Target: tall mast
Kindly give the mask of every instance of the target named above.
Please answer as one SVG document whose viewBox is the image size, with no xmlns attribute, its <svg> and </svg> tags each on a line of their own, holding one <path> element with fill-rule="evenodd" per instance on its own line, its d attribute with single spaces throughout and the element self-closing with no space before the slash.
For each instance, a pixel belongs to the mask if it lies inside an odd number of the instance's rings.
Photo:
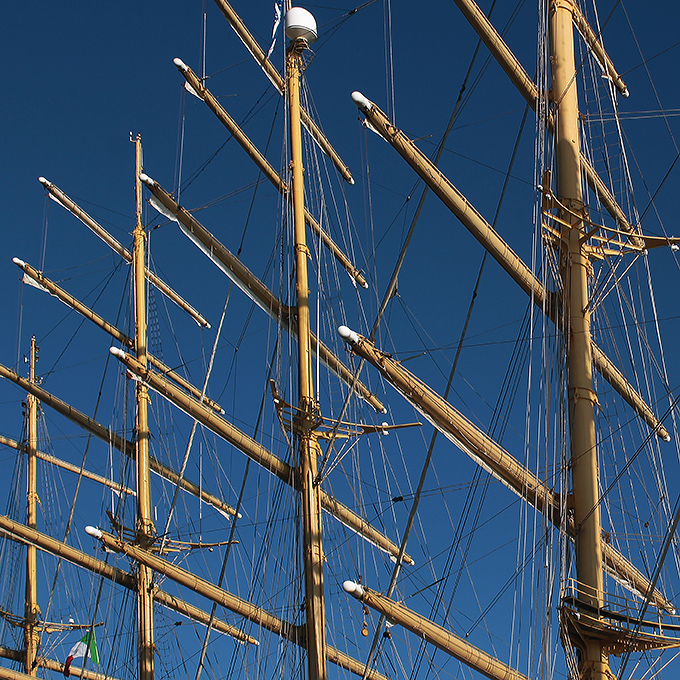
<svg viewBox="0 0 680 680">
<path fill-rule="evenodd" d="M 590 314 L 588 302 L 588 277 L 591 266 L 585 250 L 584 225 L 585 209 L 582 192 L 573 22 L 575 10 L 572 0 L 552 0 L 550 10 L 551 54 L 553 103 L 556 116 L 555 140 L 557 164 L 557 195 L 562 207 L 560 216 L 564 226 L 562 234 L 562 272 L 565 300 L 565 334 L 568 346 L 568 398 L 570 417 L 570 447 L 576 552 L 576 566 L 579 601 L 599 610 L 603 603 L 603 580 L 597 456 L 594 416 L 596 396 L 593 390 L 591 348 Z M 610 678 L 608 656 L 603 650 L 603 641 L 586 636 L 579 663 L 581 678 L 585 674 L 594 679 Z"/>
<path fill-rule="evenodd" d="M 144 383 L 136 381 L 137 416 L 136 429 L 137 501 L 137 543 L 145 548 L 153 539 L 154 528 L 151 517 L 149 458 L 148 399 L 148 389 Z M 136 225 L 133 237 L 134 294 L 135 298 L 135 341 L 137 360 L 147 368 L 147 341 L 145 267 L 146 235 L 142 222 L 142 184 L 139 178 L 142 171 L 142 155 L 141 134 L 135 137 L 136 163 Z M 139 680 L 154 680 L 154 641 L 153 618 L 153 572 L 149 567 L 139 563 L 137 572 L 138 592 Z"/>
<path fill-rule="evenodd" d="M 36 658 L 40 637 L 37 627 L 37 622 L 40 611 L 37 601 L 37 548 L 29 543 L 27 547 L 26 566 L 25 618 L 24 640 L 25 644 L 25 671 L 28 675 L 37 676 Z M 27 448 L 27 526 L 33 529 L 37 529 L 37 414 L 39 406 L 38 398 L 29 393 L 26 398 L 28 427 Z M 37 351 L 35 335 L 31 340 L 31 346 L 29 364 L 29 381 L 35 384 L 35 363 L 37 359 Z"/>
<path fill-rule="evenodd" d="M 310 13 L 300 8 L 288 9 L 286 15 L 286 34 L 291 40 L 287 55 L 288 100 L 290 116 L 290 128 L 296 280 L 296 303 L 298 322 L 298 364 L 300 417 L 297 431 L 299 450 L 299 475 L 301 488 L 303 560 L 305 588 L 306 634 L 309 680 L 323 680 L 326 676 L 324 589 L 323 578 L 322 523 L 319 487 L 315 482 L 320 449 L 314 428 L 319 409 L 314 396 L 312 369 L 312 354 L 307 266 L 309 252 L 306 242 L 305 226 L 300 101 L 300 82 L 303 52 L 316 37 L 316 24 Z"/>
</svg>

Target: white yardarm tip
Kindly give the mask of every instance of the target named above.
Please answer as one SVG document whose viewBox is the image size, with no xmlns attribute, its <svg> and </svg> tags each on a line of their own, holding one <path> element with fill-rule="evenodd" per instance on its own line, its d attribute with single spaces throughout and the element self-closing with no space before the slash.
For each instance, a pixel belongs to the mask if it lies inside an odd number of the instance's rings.
<svg viewBox="0 0 680 680">
<path fill-rule="evenodd" d="M 351 95 L 352 100 L 356 104 L 358 108 L 365 112 L 370 110 L 372 107 L 372 103 L 361 93 L 357 91 L 353 91 Z"/>
<path fill-rule="evenodd" d="M 628 88 L 627 87 L 623 89 L 622 95 L 624 98 L 628 98 L 630 93 L 629 92 Z"/>
<path fill-rule="evenodd" d="M 42 185 L 46 187 L 50 186 L 51 183 L 44 177 L 40 176 L 38 179 L 38 180 Z"/>
<path fill-rule="evenodd" d="M 667 443 L 671 441 L 671 438 L 669 434 L 667 434 L 663 437 L 663 441 Z"/>
<path fill-rule="evenodd" d="M 15 257 L 12 259 L 13 263 L 14 263 L 20 267 L 24 267 L 26 263 L 22 260 L 16 257 Z"/>
<path fill-rule="evenodd" d="M 362 586 L 351 580 L 347 580 L 343 582 L 343 589 L 349 594 L 359 599 L 364 596 L 364 591 Z"/>
<path fill-rule="evenodd" d="M 122 359 L 126 356 L 124 351 L 119 348 L 115 347 L 110 347 L 110 353 L 117 358 Z"/>
<path fill-rule="evenodd" d="M 174 65 L 185 72 L 188 68 L 187 65 L 179 58 L 175 58 L 173 61 Z"/>
<path fill-rule="evenodd" d="M 343 325 L 338 327 L 338 333 L 341 338 L 346 342 L 353 344 L 357 343 L 359 340 L 358 334 L 346 326 Z"/>
<path fill-rule="evenodd" d="M 102 533 L 100 529 L 96 527 L 89 525 L 85 527 L 85 532 L 89 535 L 97 539 L 101 539 L 102 537 Z"/>
<path fill-rule="evenodd" d="M 154 186 L 155 185 L 155 181 L 147 175 L 145 173 L 141 173 L 139 176 L 140 181 L 146 185 L 150 187 Z"/>
</svg>

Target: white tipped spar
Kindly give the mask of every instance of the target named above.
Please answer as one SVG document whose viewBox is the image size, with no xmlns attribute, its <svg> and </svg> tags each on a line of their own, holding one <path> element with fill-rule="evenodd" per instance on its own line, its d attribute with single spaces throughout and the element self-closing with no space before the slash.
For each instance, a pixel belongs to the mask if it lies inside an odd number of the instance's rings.
<svg viewBox="0 0 680 680">
<path fill-rule="evenodd" d="M 355 344 L 359 342 L 359 335 L 348 327 L 344 325 L 338 327 L 337 331 L 340 337 L 346 342 L 350 344 Z"/>
<path fill-rule="evenodd" d="M 38 179 L 39 182 L 44 186 L 48 188 L 48 187 L 52 185 L 52 183 L 44 177 L 42 176 L 41 175 Z"/>
<path fill-rule="evenodd" d="M 364 591 L 363 587 L 359 584 L 351 580 L 347 580 L 343 582 L 343 588 L 347 593 L 360 600 L 364 597 Z"/>
<path fill-rule="evenodd" d="M 372 102 L 365 97 L 362 93 L 358 91 L 354 91 L 351 95 L 352 100 L 361 111 L 366 112 L 371 110 L 373 106 Z"/>
<path fill-rule="evenodd" d="M 144 173 L 140 173 L 139 177 L 140 181 L 148 187 L 150 188 L 156 185 L 156 182 L 146 174 Z"/>
<path fill-rule="evenodd" d="M 85 532 L 89 535 L 96 539 L 101 540 L 103 535 L 101 530 L 97 527 L 92 526 L 88 524 L 85 528 Z"/>
<path fill-rule="evenodd" d="M 111 354 L 115 357 L 122 360 L 126 358 L 126 353 L 121 349 L 117 347 L 112 346 L 109 350 L 110 354 Z"/>
<path fill-rule="evenodd" d="M 184 76 L 186 79 L 189 72 L 190 72 L 190 68 L 179 58 L 173 59 L 173 63 Z M 188 80 L 184 84 L 184 89 L 191 94 L 200 100 L 205 101 L 203 97 Z"/>
<path fill-rule="evenodd" d="M 22 268 L 27 264 L 22 260 L 16 257 L 15 256 L 12 260 L 14 264 L 15 264 Z"/>
</svg>

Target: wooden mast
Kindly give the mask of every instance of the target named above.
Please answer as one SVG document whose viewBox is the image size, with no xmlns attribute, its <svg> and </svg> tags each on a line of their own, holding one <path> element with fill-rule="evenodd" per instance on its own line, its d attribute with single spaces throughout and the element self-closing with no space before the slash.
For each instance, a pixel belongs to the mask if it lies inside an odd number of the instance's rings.
<svg viewBox="0 0 680 680">
<path fill-rule="evenodd" d="M 35 546 L 28 544 L 26 559 L 25 624 L 24 632 L 25 652 L 25 671 L 28 675 L 37 676 L 36 658 L 40 637 L 37 627 L 38 618 L 40 611 L 37 601 L 37 550 Z M 28 393 L 26 401 L 28 427 L 26 452 L 27 456 L 27 526 L 33 529 L 37 529 L 37 415 L 39 404 L 38 399 L 33 395 Z M 35 383 L 35 363 L 37 359 L 37 351 L 35 335 L 31 340 L 31 346 L 29 364 L 29 383 Z"/>
<path fill-rule="evenodd" d="M 137 506 L 137 543 L 146 548 L 153 539 L 154 527 L 151 518 L 149 455 L 148 402 L 148 389 L 144 383 L 136 381 L 137 417 L 136 432 Z M 138 361 L 146 367 L 147 363 L 147 340 L 145 270 L 146 235 L 142 222 L 142 185 L 139 177 L 142 171 L 142 157 L 141 134 L 135 137 L 136 163 L 136 224 L 133 241 L 134 290 L 135 302 L 135 342 Z M 139 563 L 137 572 L 138 584 L 138 631 L 139 657 L 138 662 L 139 680 L 153 680 L 154 676 L 153 586 L 153 571 L 147 566 Z"/>
<path fill-rule="evenodd" d="M 308 667 L 309 680 L 323 680 L 326 676 L 326 655 L 321 506 L 318 486 L 315 482 L 320 449 L 314 427 L 319 408 L 314 396 L 312 369 L 312 353 L 307 266 L 309 251 L 306 245 L 300 102 L 300 82 L 303 52 L 308 46 L 308 41 L 316 38 L 315 31 L 304 36 L 296 37 L 288 33 L 288 21 L 291 11 L 289 6 L 286 18 L 286 32 L 291 41 L 287 54 L 288 102 L 289 106 L 296 278 L 296 301 L 298 324 L 298 369 L 300 414 L 297 431 L 299 450 L 299 472 L 302 506 L 302 531 Z M 314 25 L 313 18 L 304 10 L 295 7 L 296 12 L 306 14 Z"/>
<path fill-rule="evenodd" d="M 599 610 L 603 603 L 603 581 L 597 455 L 594 414 L 597 398 L 593 390 L 590 315 L 588 300 L 588 281 L 591 265 L 585 249 L 584 224 L 585 210 L 582 191 L 573 21 L 575 9 L 572 0 L 553 0 L 550 7 L 550 32 L 552 75 L 552 94 L 556 123 L 554 132 L 557 164 L 557 194 L 562 207 L 560 217 L 564 226 L 562 233 L 562 273 L 564 288 L 564 329 L 567 340 L 570 431 L 570 445 L 576 552 L 576 566 L 579 601 Z M 602 680 L 611 678 L 607 653 L 603 650 L 603 640 L 586 635 L 580 651 L 579 676 Z"/>
</svg>

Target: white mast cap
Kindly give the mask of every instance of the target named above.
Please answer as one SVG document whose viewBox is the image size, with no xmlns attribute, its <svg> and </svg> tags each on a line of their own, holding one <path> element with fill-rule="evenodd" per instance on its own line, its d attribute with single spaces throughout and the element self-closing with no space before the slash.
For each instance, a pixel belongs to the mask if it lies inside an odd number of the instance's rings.
<svg viewBox="0 0 680 680">
<path fill-rule="evenodd" d="M 318 39 L 318 35 L 316 22 L 312 14 L 306 9 L 299 7 L 292 7 L 286 12 L 285 19 L 285 35 L 291 40 L 302 38 L 306 39 L 308 43 L 312 43 Z"/>
</svg>

